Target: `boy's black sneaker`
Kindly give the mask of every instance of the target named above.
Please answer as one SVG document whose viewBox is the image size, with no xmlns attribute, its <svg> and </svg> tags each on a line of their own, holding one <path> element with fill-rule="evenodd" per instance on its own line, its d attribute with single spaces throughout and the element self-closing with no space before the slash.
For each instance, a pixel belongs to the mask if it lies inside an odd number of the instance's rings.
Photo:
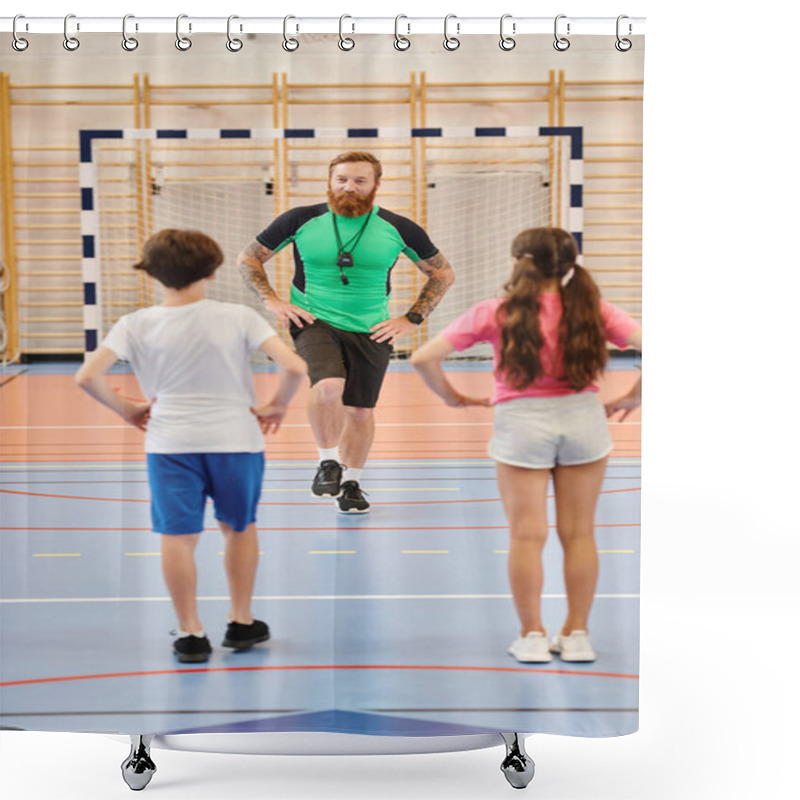
<svg viewBox="0 0 800 800">
<path fill-rule="evenodd" d="M 266 641 L 270 638 L 270 632 L 268 626 L 263 621 L 255 620 L 249 625 L 233 622 L 228 624 L 225 637 L 221 646 L 233 648 L 238 651 L 246 650 L 259 643 Z"/>
<path fill-rule="evenodd" d="M 185 663 L 198 663 L 208 661 L 212 648 L 208 639 L 206 636 L 199 637 L 194 635 L 176 638 L 173 643 L 173 649 L 180 662 Z"/>
<path fill-rule="evenodd" d="M 316 496 L 323 496 L 338 497 L 341 493 L 341 482 L 343 469 L 341 464 L 334 460 L 323 460 L 319 465 L 312 484 L 312 493 Z"/>
<path fill-rule="evenodd" d="M 337 500 L 339 511 L 341 513 L 353 514 L 358 513 L 368 513 L 370 506 L 359 486 L 358 482 L 354 480 L 348 480 L 343 483 L 341 489 L 341 494 Z"/>
</svg>

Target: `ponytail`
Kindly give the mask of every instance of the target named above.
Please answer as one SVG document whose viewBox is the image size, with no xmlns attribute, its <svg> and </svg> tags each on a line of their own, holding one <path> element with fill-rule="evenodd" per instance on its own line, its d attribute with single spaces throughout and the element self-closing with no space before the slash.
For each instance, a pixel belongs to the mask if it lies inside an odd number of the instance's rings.
<svg viewBox="0 0 800 800">
<path fill-rule="evenodd" d="M 542 373 L 540 352 L 544 342 L 539 321 L 539 296 L 543 280 L 557 278 L 560 282 L 562 313 L 559 334 L 559 348 L 562 354 L 566 380 L 576 392 L 586 389 L 606 365 L 608 356 L 600 307 L 600 291 L 588 271 L 577 264 L 578 250 L 574 238 L 567 232 L 557 228 L 537 228 L 524 231 L 515 238 L 511 253 L 518 259 L 512 278 L 505 284 L 506 297 L 498 308 L 497 319 L 501 329 L 501 337 L 498 369 L 504 373 L 505 381 L 514 389 L 521 390 L 533 383 Z"/>
<path fill-rule="evenodd" d="M 605 367 L 608 357 L 600 307 L 600 291 L 588 271 L 576 263 L 572 278 L 560 288 L 562 307 L 559 342 L 562 353 L 566 379 L 573 389 L 580 392 L 587 387 Z"/>
<path fill-rule="evenodd" d="M 530 256 L 524 254 L 520 266 L 504 287 L 507 294 L 505 301 L 498 307 L 497 318 L 501 328 L 500 358 L 498 368 L 505 373 L 505 380 L 514 389 L 523 389 L 534 381 L 541 371 L 540 352 L 543 342 L 539 319 L 539 297 L 541 280 Z"/>
</svg>

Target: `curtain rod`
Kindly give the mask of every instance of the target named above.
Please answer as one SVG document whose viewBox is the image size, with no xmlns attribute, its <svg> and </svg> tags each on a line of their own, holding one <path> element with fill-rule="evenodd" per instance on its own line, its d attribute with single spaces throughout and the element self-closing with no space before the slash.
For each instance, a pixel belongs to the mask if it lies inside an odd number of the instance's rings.
<svg viewBox="0 0 800 800">
<path fill-rule="evenodd" d="M 341 17 L 311 17 L 291 15 L 287 17 L 206 17 L 187 15 L 177 17 L 154 17 L 127 15 L 124 22 L 126 34 L 173 33 L 184 35 L 212 33 L 221 34 L 286 34 L 295 36 L 305 34 L 392 34 L 404 36 L 431 34 L 454 36 L 491 33 L 512 36 L 531 34 L 583 35 L 632 36 L 645 34 L 645 17 L 571 17 L 565 14 L 554 17 L 518 17 L 508 14 L 495 17 L 462 17 L 452 14 L 446 17 L 422 17 L 401 15 L 397 17 L 368 17 L 345 15 Z M 14 17 L 0 17 L 0 32 L 27 34 L 59 33 L 69 35 L 123 32 L 123 17 L 85 17 L 70 14 L 65 17 L 41 17 L 21 15 Z"/>
</svg>

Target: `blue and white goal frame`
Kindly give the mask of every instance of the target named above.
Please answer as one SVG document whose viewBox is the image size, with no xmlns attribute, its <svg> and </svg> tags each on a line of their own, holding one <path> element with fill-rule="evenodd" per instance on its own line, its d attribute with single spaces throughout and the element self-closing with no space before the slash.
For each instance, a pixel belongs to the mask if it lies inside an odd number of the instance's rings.
<svg viewBox="0 0 800 800">
<path fill-rule="evenodd" d="M 80 131 L 80 162 L 81 218 L 85 351 L 90 352 L 96 349 L 102 329 L 100 310 L 100 262 L 96 255 L 99 232 L 99 214 L 96 202 L 98 177 L 93 145 L 96 140 L 233 139 L 331 139 L 404 138 L 533 137 L 564 137 L 569 146 L 569 198 L 567 228 L 574 236 L 582 253 L 583 224 L 583 129 L 579 127 L 527 126 L 506 127 L 351 128 L 176 129 L 89 129 Z"/>
</svg>

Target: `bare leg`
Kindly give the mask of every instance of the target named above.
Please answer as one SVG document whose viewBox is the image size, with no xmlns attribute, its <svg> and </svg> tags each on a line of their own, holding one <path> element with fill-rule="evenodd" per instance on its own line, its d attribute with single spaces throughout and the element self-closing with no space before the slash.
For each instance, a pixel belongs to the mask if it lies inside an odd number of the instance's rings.
<svg viewBox="0 0 800 800">
<path fill-rule="evenodd" d="M 309 421 L 317 446 L 321 448 L 332 448 L 338 445 L 342 433 L 344 421 L 344 415 L 342 403 L 342 394 L 344 390 L 344 378 L 327 378 L 319 381 L 312 387 L 309 393 L 307 405 L 307 412 Z"/>
<path fill-rule="evenodd" d="M 198 616 L 197 603 L 197 573 L 194 555 L 200 536 L 200 532 L 195 534 L 171 535 L 164 534 L 161 538 L 161 555 L 163 575 L 175 609 L 180 630 L 193 634 L 203 631 L 203 626 Z"/>
<path fill-rule="evenodd" d="M 339 445 L 342 463 L 352 468 L 363 468 L 368 456 L 374 437 L 374 408 L 344 406 L 344 423 Z"/>
<path fill-rule="evenodd" d="M 545 633 L 541 615 L 541 597 L 543 582 L 542 552 L 548 533 L 546 506 L 546 496 L 550 469 L 527 469 L 497 462 L 497 480 L 505 512 L 509 525 L 510 538 L 508 564 L 508 571 L 511 590 L 521 625 L 521 636 L 533 631 Z"/>
<path fill-rule="evenodd" d="M 598 574 L 598 558 L 594 532 L 594 520 L 597 501 L 605 472 L 607 458 L 595 462 L 573 466 L 557 466 L 553 473 L 556 501 L 558 535 L 564 549 L 564 574 L 568 606 L 568 614 L 561 631 L 561 635 L 568 635 L 575 630 L 588 630 L 588 619 L 594 597 Z"/>
<path fill-rule="evenodd" d="M 251 605 L 259 556 L 259 546 L 256 525 L 251 523 L 244 531 L 237 532 L 224 523 L 218 522 L 225 539 L 225 566 L 231 599 L 229 621 L 249 625 L 253 620 Z"/>
</svg>

